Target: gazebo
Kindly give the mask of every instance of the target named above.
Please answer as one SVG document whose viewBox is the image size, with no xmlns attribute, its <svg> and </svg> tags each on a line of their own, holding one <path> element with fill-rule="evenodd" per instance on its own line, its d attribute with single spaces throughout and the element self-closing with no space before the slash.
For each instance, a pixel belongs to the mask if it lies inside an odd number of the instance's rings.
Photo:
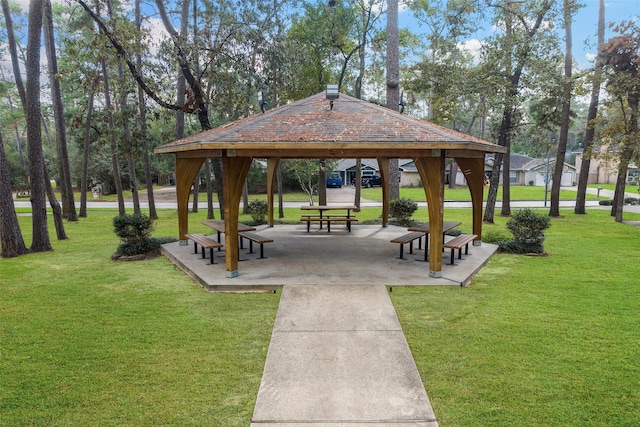
<svg viewBox="0 0 640 427">
<path fill-rule="evenodd" d="M 190 189 L 199 170 L 207 158 L 221 158 L 223 169 L 226 267 L 227 277 L 236 277 L 238 273 L 238 220 L 240 200 L 245 180 L 253 158 L 267 159 L 267 179 L 269 214 L 269 226 L 274 227 L 273 200 L 276 172 L 280 159 L 295 158 L 376 158 L 379 163 L 382 181 L 383 197 L 382 226 L 387 226 L 389 204 L 387 187 L 390 158 L 413 158 L 425 189 L 430 224 L 429 249 L 429 276 L 441 278 L 442 262 L 442 232 L 443 226 L 445 158 L 453 158 L 465 175 L 472 198 L 473 231 L 478 237 L 474 243 L 479 245 L 482 233 L 482 213 L 485 153 L 506 152 L 503 147 L 427 122 L 404 115 L 396 111 L 342 94 L 335 100 L 329 101 L 324 92 L 316 95 L 155 148 L 155 153 L 173 153 L 176 157 L 176 183 L 179 229 L 179 239 L 185 244 L 188 231 L 188 205 Z"/>
</svg>

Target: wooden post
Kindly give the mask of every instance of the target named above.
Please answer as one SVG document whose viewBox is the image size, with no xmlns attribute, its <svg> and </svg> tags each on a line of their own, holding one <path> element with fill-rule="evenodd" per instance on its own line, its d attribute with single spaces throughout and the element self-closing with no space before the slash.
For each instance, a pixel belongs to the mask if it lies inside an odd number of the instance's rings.
<svg viewBox="0 0 640 427">
<path fill-rule="evenodd" d="M 280 162 L 280 158 L 267 158 L 267 173 L 268 211 L 268 219 L 269 227 L 274 227 L 274 202 L 273 198 L 274 194 L 274 190 L 276 183 L 277 172 Z"/>
<path fill-rule="evenodd" d="M 252 157 L 229 157 L 229 152 L 236 150 L 224 150 L 222 159 L 224 190 L 225 234 L 225 252 L 227 277 L 238 277 L 238 226 L 239 206 L 244 183 L 252 161 Z"/>
<path fill-rule="evenodd" d="M 186 158 L 176 157 L 176 189 L 178 213 L 179 236 L 180 244 L 186 244 L 187 240 L 186 235 L 188 232 L 188 206 L 190 190 L 195 178 L 206 159 L 204 158 Z"/>
<path fill-rule="evenodd" d="M 442 263 L 443 229 L 444 193 L 444 182 L 445 156 L 443 150 L 432 150 L 432 157 L 421 157 L 414 159 L 417 168 L 423 182 L 428 206 L 430 228 L 429 241 L 429 254 L 430 258 L 429 265 L 429 273 L 430 277 L 442 277 Z"/>
<path fill-rule="evenodd" d="M 472 244 L 478 246 L 481 244 L 482 230 L 482 215 L 483 197 L 484 175 L 484 157 L 479 158 L 454 158 L 458 165 L 463 172 L 471 195 L 472 203 L 473 225 L 473 232 L 477 237 Z"/>
<path fill-rule="evenodd" d="M 388 223 L 389 211 L 389 176 L 390 178 L 389 169 L 389 165 L 390 163 L 389 158 L 379 158 L 377 159 L 381 176 L 382 200 L 383 205 L 382 208 L 382 227 L 387 227 Z"/>
</svg>

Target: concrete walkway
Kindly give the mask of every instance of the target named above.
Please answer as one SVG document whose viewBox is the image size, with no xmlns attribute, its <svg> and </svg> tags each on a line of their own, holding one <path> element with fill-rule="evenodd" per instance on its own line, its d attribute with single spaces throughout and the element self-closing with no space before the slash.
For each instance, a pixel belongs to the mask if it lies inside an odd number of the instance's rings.
<svg viewBox="0 0 640 427">
<path fill-rule="evenodd" d="M 252 421 L 252 427 L 333 426 L 413 426 L 438 427 L 436 419 L 392 304 L 384 286 L 323 286 L 285 285 L 283 290 Z"/>
</svg>

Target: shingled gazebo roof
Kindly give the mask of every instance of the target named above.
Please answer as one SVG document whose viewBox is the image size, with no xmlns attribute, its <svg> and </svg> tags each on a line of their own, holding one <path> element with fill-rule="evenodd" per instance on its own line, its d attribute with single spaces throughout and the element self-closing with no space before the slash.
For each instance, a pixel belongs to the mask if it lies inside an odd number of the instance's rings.
<svg viewBox="0 0 640 427">
<path fill-rule="evenodd" d="M 382 227 L 387 225 L 389 205 L 388 179 L 391 158 L 413 159 L 424 186 L 430 223 L 430 248 L 429 275 L 441 278 L 444 180 L 445 158 L 453 158 L 464 172 L 472 198 L 473 234 L 479 244 L 481 238 L 484 159 L 486 153 L 505 152 L 505 148 L 458 132 L 401 114 L 396 111 L 342 94 L 333 103 L 333 109 L 323 93 L 310 97 L 170 143 L 155 149 L 155 153 L 174 153 L 176 158 L 176 186 L 178 207 L 179 239 L 186 244 L 188 229 L 188 204 L 191 185 L 206 158 L 216 158 L 221 161 L 225 226 L 226 269 L 228 277 L 236 277 L 238 273 L 238 221 L 240 200 L 245 180 L 253 158 L 268 158 L 267 174 L 269 225 L 273 227 L 273 199 L 278 163 L 285 158 L 376 158 L 379 164 L 383 190 Z"/>
<path fill-rule="evenodd" d="M 278 150 L 277 156 L 282 157 L 321 157 L 372 157 L 380 150 L 387 151 L 394 150 L 392 157 L 412 157 L 416 150 L 433 149 L 459 149 L 486 152 L 502 152 L 503 148 L 483 140 L 405 115 L 387 108 L 342 94 L 331 110 L 323 92 L 305 99 L 272 109 L 263 114 L 254 115 L 156 148 L 156 153 L 178 153 L 187 151 L 229 149 L 242 150 L 244 155 L 259 157 L 271 157 L 270 150 Z M 312 150 L 303 156 L 300 150 Z M 368 155 L 362 155 L 361 150 L 368 150 Z"/>
</svg>

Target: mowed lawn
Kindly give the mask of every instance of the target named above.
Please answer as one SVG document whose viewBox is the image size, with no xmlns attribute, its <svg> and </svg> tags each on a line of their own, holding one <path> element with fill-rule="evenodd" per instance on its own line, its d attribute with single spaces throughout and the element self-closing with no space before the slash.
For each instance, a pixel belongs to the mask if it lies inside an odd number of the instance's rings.
<svg viewBox="0 0 640 427">
<path fill-rule="evenodd" d="M 90 217 L 66 226 L 70 241 L 53 241 L 54 252 L 0 260 L 0 425 L 48 425 L 142 426 L 175 425 L 249 426 L 280 294 L 208 294 L 162 257 L 142 262 L 111 262 L 110 257 L 119 242 L 110 227 L 114 214 L 90 213 Z M 640 426 L 640 298 L 638 257 L 640 229 L 613 221 L 607 211 L 593 210 L 583 217 L 567 212 L 547 230 L 547 258 L 500 254 L 494 257 L 467 288 L 394 288 L 391 296 L 441 426 Z M 177 235 L 176 211 L 161 211 L 154 236 Z M 470 223 L 469 210 L 447 210 L 444 217 Z M 30 218 L 20 217 L 25 238 L 29 239 Z M 190 214 L 190 224 L 199 225 L 206 213 Z M 486 226 L 485 230 L 504 228 L 505 218 L 496 218 L 498 225 Z M 625 214 L 625 219 L 640 220 L 640 215 Z"/>
</svg>

